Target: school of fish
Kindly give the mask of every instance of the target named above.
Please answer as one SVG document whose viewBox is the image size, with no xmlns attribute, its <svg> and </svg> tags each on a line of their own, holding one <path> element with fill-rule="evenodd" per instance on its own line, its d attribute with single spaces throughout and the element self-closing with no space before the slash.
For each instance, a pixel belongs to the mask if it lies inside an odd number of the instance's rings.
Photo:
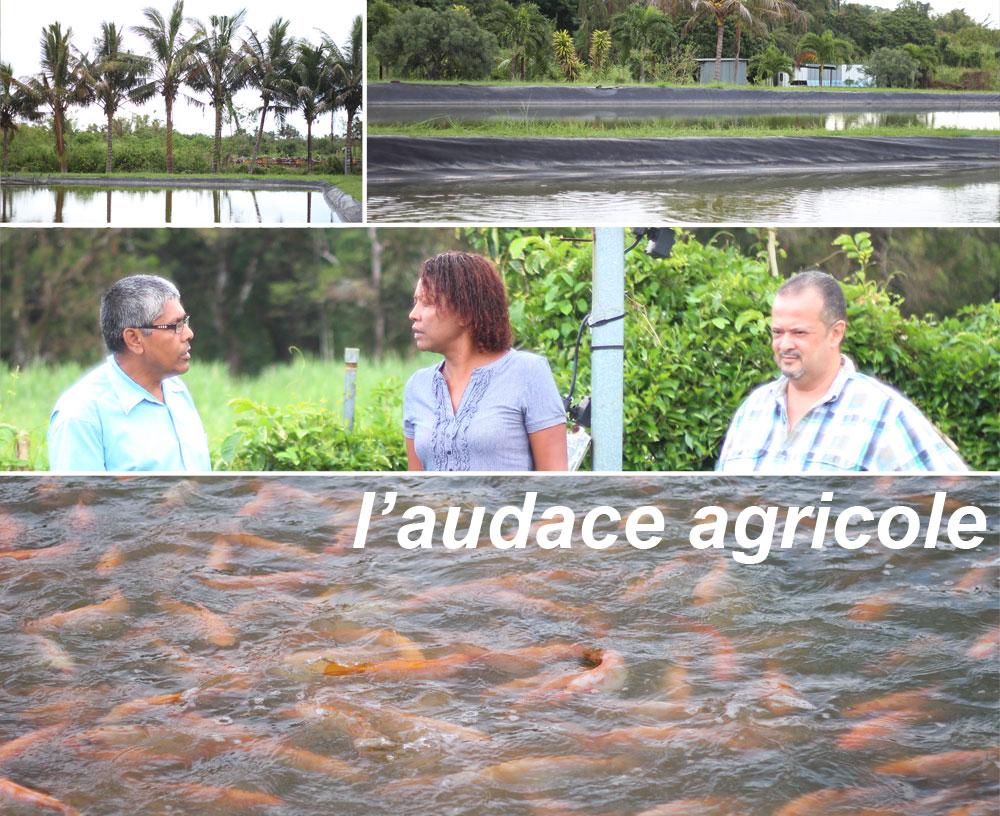
<svg viewBox="0 0 1000 816">
<path fill-rule="evenodd" d="M 1000 564 L 994 499 L 992 536 L 976 551 L 788 551 L 761 565 L 740 566 L 725 551 L 691 549 L 683 535 L 697 502 L 668 476 L 615 486 L 635 504 L 656 502 L 675 524 L 676 541 L 644 554 L 623 545 L 599 552 L 523 550 L 405 551 L 375 521 L 365 551 L 351 549 L 362 481 L 319 477 L 76 479 L 27 477 L 0 482 L 0 813 L 69 815 L 467 813 L 555 816 L 825 816 L 967 816 L 1000 814 Z M 916 494 L 913 480 L 879 480 L 876 489 L 886 496 Z M 728 495 L 712 501 L 737 511 L 757 495 Z M 471 482 L 448 486 L 478 503 L 483 487 Z M 983 490 L 972 478 L 950 490 Z M 441 503 L 429 486 L 420 503 Z"/>
</svg>

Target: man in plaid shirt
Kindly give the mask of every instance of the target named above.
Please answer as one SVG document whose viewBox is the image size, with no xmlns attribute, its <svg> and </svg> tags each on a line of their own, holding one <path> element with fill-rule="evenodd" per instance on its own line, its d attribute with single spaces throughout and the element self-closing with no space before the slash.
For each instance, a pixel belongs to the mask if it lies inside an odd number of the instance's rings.
<svg viewBox="0 0 1000 816">
<path fill-rule="evenodd" d="M 798 473 L 812 471 L 964 471 L 968 469 L 948 443 L 912 403 L 894 389 L 857 371 L 852 361 L 839 351 L 846 331 L 846 304 L 840 285 L 833 277 L 818 271 L 806 271 L 788 280 L 777 292 L 772 309 L 772 346 L 781 377 L 754 390 L 738 410 L 730 425 L 716 469 L 731 472 Z"/>
</svg>

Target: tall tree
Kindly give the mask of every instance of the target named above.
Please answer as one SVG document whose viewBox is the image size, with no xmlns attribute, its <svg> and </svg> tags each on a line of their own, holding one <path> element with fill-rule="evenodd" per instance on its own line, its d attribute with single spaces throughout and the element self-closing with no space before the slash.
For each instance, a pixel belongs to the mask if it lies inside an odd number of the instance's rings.
<svg viewBox="0 0 1000 816">
<path fill-rule="evenodd" d="M 304 40 L 297 43 L 297 57 L 292 70 L 293 78 L 296 84 L 296 96 L 299 108 L 302 112 L 307 124 L 307 173 L 311 172 L 312 146 L 311 136 L 313 123 L 319 115 L 329 108 L 328 93 L 332 83 L 324 45 L 314 46 Z"/>
<path fill-rule="evenodd" d="M 14 78 L 10 63 L 0 63 L 0 132 L 2 132 L 2 161 L 0 161 L 0 172 L 7 173 L 7 158 L 9 142 L 18 128 L 16 120 L 39 121 L 43 116 L 37 109 L 42 100 L 35 94 L 27 83 Z"/>
<path fill-rule="evenodd" d="M 612 34 L 620 44 L 626 58 L 633 53 L 638 57 L 640 72 L 640 83 L 645 83 L 646 62 L 652 55 L 652 65 L 655 72 L 655 48 L 671 35 L 671 25 L 666 15 L 656 7 L 633 4 L 622 13 L 612 19 Z"/>
<path fill-rule="evenodd" d="M 294 40 L 288 36 L 289 21 L 279 17 L 270 26 L 266 40 L 262 43 L 256 33 L 251 30 L 248 39 L 244 42 L 243 49 L 248 59 L 247 67 L 249 83 L 259 91 L 261 96 L 260 118 L 250 167 L 253 172 L 259 152 L 267 113 L 270 107 L 278 124 L 282 125 L 288 112 L 293 109 L 296 87 L 291 75 Z"/>
<path fill-rule="evenodd" d="M 100 35 L 94 41 L 95 54 L 93 60 L 84 57 L 81 61 L 81 69 L 93 96 L 105 112 L 107 123 L 106 173 L 112 173 L 113 139 L 113 119 L 121 104 L 126 100 L 142 102 L 152 97 L 155 92 L 145 81 L 151 67 L 150 60 L 123 50 L 122 33 L 114 23 L 103 22 Z"/>
<path fill-rule="evenodd" d="M 73 31 L 68 27 L 64 33 L 59 22 L 48 25 L 43 31 L 41 42 L 41 71 L 32 84 L 35 93 L 42 98 L 52 111 L 57 154 L 61 173 L 67 171 L 64 133 L 66 112 L 70 105 L 86 101 L 89 96 L 89 90 L 81 75 L 78 62 L 71 54 L 70 39 Z"/>
<path fill-rule="evenodd" d="M 775 21 L 788 20 L 801 32 L 806 23 L 806 14 L 791 0 L 730 0 L 736 21 L 736 40 L 734 52 L 734 60 L 737 65 L 740 58 L 742 31 L 745 22 L 748 29 L 763 36 L 767 33 L 767 20 Z"/>
<path fill-rule="evenodd" d="M 331 59 L 331 69 L 337 92 L 335 102 L 338 107 L 344 107 L 347 116 L 345 140 L 344 169 L 345 176 L 352 172 L 352 134 L 354 118 L 363 103 L 363 84 L 364 72 L 363 49 L 363 25 L 361 15 L 354 18 L 349 39 L 342 49 L 337 46 L 333 39 L 324 33 L 324 42 Z"/>
<path fill-rule="evenodd" d="M 499 44 L 511 49 L 510 65 L 512 78 L 518 73 L 521 80 L 526 78 L 526 63 L 529 56 L 545 48 L 549 40 L 550 30 L 549 21 L 540 11 L 535 3 L 525 3 L 516 7 L 505 1 L 498 2 L 491 17 L 491 30 L 496 34 Z"/>
<path fill-rule="evenodd" d="M 822 88 L 823 68 L 825 64 L 834 62 L 840 59 L 848 59 L 853 49 L 851 42 L 835 37 L 828 28 L 821 36 L 813 32 L 808 32 L 800 39 L 799 44 L 800 59 L 804 57 L 813 56 L 819 64 L 819 84 Z"/>
<path fill-rule="evenodd" d="M 131 29 L 146 40 L 152 53 L 154 79 L 147 85 L 164 98 L 166 113 L 165 147 L 167 173 L 173 173 L 173 130 L 172 117 L 173 105 L 188 74 L 193 66 L 193 57 L 199 41 L 198 33 L 186 39 L 180 31 L 184 23 L 183 10 L 183 0 L 176 0 L 168 21 L 155 8 L 147 7 L 143 12 L 148 24 L 144 26 L 135 26 Z"/>
<path fill-rule="evenodd" d="M 222 121 L 224 109 L 231 109 L 233 96 L 248 80 L 248 58 L 235 44 L 236 35 L 246 16 L 246 9 L 241 9 L 232 16 L 220 15 L 210 15 L 208 28 L 199 22 L 198 29 L 200 41 L 193 57 L 193 67 L 187 79 L 192 88 L 209 93 L 210 104 L 215 110 L 215 118 L 212 172 L 219 173 L 221 158 Z"/>
</svg>

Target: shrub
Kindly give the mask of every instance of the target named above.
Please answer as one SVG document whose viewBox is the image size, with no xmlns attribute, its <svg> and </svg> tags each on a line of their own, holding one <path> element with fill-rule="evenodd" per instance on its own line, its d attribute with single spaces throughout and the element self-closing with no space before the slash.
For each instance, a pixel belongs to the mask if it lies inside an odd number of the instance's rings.
<svg viewBox="0 0 1000 816">
<path fill-rule="evenodd" d="M 908 54 L 902 50 L 887 48 L 879 48 L 871 54 L 863 69 L 864 73 L 871 78 L 877 87 L 913 87 L 919 70 L 918 63 Z"/>
</svg>

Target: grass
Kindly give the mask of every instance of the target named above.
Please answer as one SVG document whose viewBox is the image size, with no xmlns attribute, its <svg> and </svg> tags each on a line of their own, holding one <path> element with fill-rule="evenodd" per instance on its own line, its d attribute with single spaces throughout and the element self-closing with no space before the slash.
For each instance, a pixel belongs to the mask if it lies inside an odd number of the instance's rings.
<svg viewBox="0 0 1000 816">
<path fill-rule="evenodd" d="M 184 380 L 192 394 L 205 427 L 213 462 L 218 460 L 221 444 L 235 429 L 236 415 L 227 403 L 237 397 L 247 397 L 258 403 L 280 406 L 309 402 L 338 408 L 343 401 L 344 367 L 342 362 L 325 362 L 299 356 L 293 363 L 268 367 L 255 377 L 233 377 L 222 363 L 194 361 Z M 48 470 L 48 457 L 46 435 L 49 416 L 58 396 L 91 367 L 68 363 L 56 365 L 38 365 L 16 371 L 0 364 L 0 414 L 4 423 L 29 433 L 31 469 Z M 356 424 L 363 421 L 365 411 L 371 404 L 371 394 L 374 387 L 394 377 L 401 400 L 403 384 L 413 372 L 441 358 L 430 354 L 411 357 L 387 357 L 376 363 L 362 357 L 358 370 Z M 14 452 L 0 449 L 0 460 Z M 399 407 L 397 419 L 401 425 L 402 413 Z M 0 437 L 0 443 L 8 444 L 6 437 Z"/>
<path fill-rule="evenodd" d="M 444 118 L 414 123 L 383 125 L 371 124 L 368 131 L 373 135 L 472 137 L 546 137 L 550 138 L 625 137 L 695 137 L 718 136 L 742 137 L 757 136 L 876 136 L 885 137 L 928 136 L 967 136 L 988 134 L 996 131 L 953 128 L 933 128 L 922 125 L 860 126 L 842 130 L 828 130 L 820 124 L 802 124 L 795 126 L 746 125 L 733 120 L 707 119 L 693 123 L 682 120 L 600 120 L 550 121 L 525 118 L 466 122 Z"/>
<path fill-rule="evenodd" d="M 64 175 L 81 178 L 91 178 L 98 180 L 121 178 L 156 179 L 166 179 L 181 181 L 191 179 L 252 181 L 259 180 L 285 180 L 290 179 L 310 181 L 323 181 L 337 187 L 360 201 L 362 193 L 362 177 L 358 175 L 326 174 L 316 173 L 306 174 L 302 172 L 291 171 L 277 172 L 269 170 L 266 174 L 250 174 L 245 171 L 232 171 L 216 173 L 165 173 L 136 171 L 130 172 L 97 173 L 71 172 Z M 21 170 L 16 173 L 21 175 L 40 174 L 58 177 L 60 173 L 46 173 L 42 171 L 33 171 Z"/>
</svg>

